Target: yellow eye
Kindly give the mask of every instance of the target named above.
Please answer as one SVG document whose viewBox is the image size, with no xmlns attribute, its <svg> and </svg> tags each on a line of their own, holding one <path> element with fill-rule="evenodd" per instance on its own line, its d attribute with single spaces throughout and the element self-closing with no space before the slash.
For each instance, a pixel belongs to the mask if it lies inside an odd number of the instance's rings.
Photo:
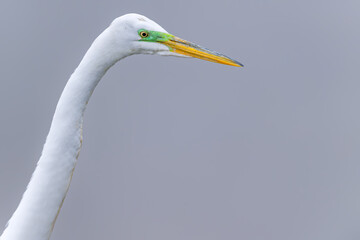
<svg viewBox="0 0 360 240">
<path fill-rule="evenodd" d="M 145 38 L 149 36 L 148 32 L 144 31 L 142 31 L 138 34 L 143 38 Z"/>
</svg>

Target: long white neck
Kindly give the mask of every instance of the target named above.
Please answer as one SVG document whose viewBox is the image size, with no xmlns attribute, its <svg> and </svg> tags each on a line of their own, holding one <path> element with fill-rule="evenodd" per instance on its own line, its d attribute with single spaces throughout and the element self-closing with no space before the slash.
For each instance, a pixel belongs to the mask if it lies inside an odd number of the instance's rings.
<svg viewBox="0 0 360 240">
<path fill-rule="evenodd" d="M 80 150 L 82 143 L 82 133 L 83 115 L 87 104 L 95 88 L 102 77 L 112 65 L 125 56 L 115 52 L 111 49 L 113 45 L 114 37 L 109 28 L 96 39 L 67 83 L 58 102 L 49 133 L 44 146 L 42 154 L 28 186 L 18 207 L 9 221 L 7 227 L 0 238 L 0 240 L 45 240 L 49 239 L 56 220 L 68 190 Z"/>
</svg>

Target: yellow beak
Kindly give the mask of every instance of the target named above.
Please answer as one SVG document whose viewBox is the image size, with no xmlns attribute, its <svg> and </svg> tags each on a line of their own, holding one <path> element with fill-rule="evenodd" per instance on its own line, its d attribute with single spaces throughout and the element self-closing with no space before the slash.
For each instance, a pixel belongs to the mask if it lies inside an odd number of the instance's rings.
<svg viewBox="0 0 360 240">
<path fill-rule="evenodd" d="M 237 61 L 217 52 L 204 48 L 195 44 L 179 38 L 174 36 L 171 37 L 171 38 L 166 41 L 162 42 L 162 43 L 170 48 L 170 50 L 176 53 L 205 60 L 208 61 L 223 64 L 239 67 L 243 67 L 243 65 Z"/>
</svg>

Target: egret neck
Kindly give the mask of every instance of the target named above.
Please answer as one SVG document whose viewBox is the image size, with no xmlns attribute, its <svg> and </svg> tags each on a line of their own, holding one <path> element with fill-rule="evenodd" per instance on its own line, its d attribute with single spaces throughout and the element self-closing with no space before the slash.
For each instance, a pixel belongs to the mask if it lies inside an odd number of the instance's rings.
<svg viewBox="0 0 360 240">
<path fill-rule="evenodd" d="M 35 170 L 20 203 L 18 207 L 9 221 L 6 229 L 1 237 L 1 240 L 44 240 L 49 239 L 57 217 L 61 208 L 69 187 L 82 143 L 82 135 L 83 115 L 87 104 L 96 86 L 108 69 L 120 59 L 126 56 L 126 53 L 112 50 L 113 34 L 110 34 L 111 29 L 106 29 L 93 43 L 68 81 L 60 97 L 42 153 Z"/>
</svg>

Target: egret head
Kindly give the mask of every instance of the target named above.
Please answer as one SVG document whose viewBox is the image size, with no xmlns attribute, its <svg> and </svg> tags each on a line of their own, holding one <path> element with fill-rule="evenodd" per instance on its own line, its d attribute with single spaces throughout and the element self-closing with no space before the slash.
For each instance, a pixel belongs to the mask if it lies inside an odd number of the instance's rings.
<svg viewBox="0 0 360 240">
<path fill-rule="evenodd" d="M 240 67 L 244 65 L 224 55 L 179 38 L 170 34 L 158 24 L 146 17 L 138 14 L 127 14 L 114 20 L 111 25 L 110 28 L 116 33 L 119 44 L 126 44 L 126 48 L 129 52 L 128 55 L 135 54 L 155 54 L 169 56 L 189 57 L 193 57 L 213 62 L 235 66 Z"/>
</svg>

